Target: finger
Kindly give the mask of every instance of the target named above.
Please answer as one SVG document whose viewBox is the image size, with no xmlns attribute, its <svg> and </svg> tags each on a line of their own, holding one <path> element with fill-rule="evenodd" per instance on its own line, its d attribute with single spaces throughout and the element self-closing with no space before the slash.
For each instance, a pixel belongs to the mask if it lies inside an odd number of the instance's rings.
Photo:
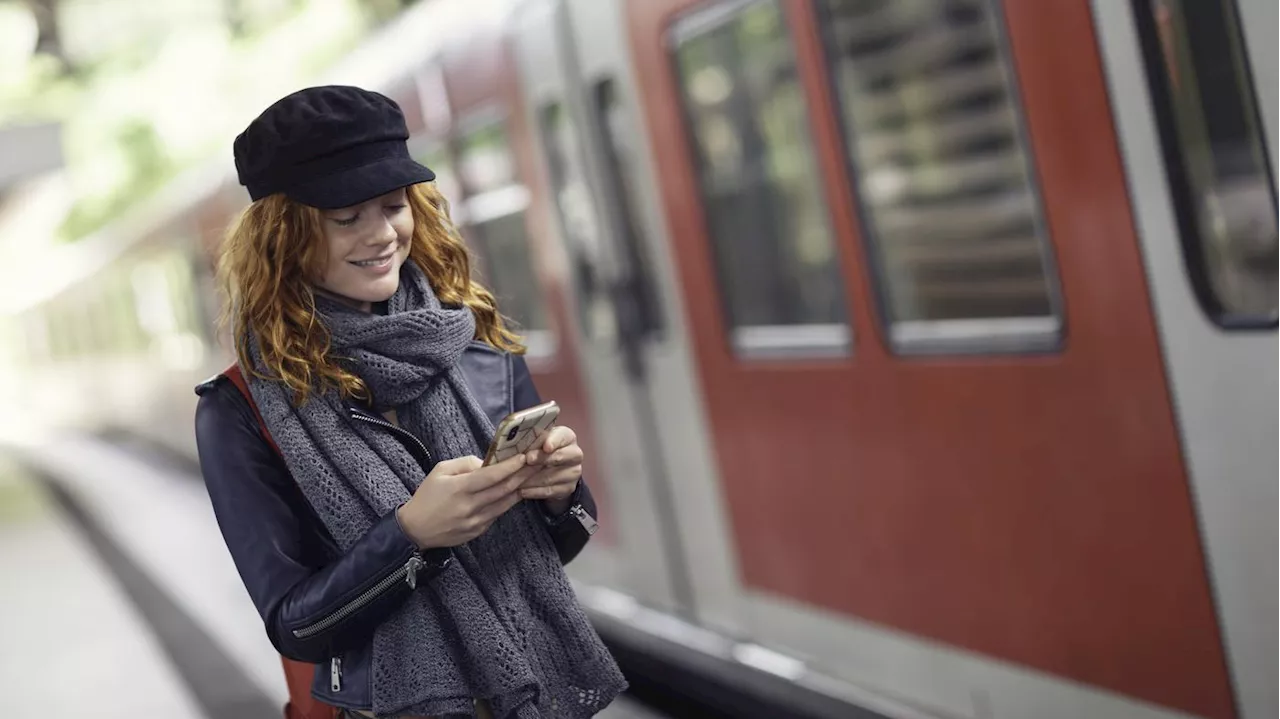
<svg viewBox="0 0 1280 719">
<path fill-rule="evenodd" d="M 547 467 L 540 470 L 519 488 L 524 489 L 531 489 L 566 484 L 575 484 L 581 476 L 581 471 L 578 467 L 556 468 Z"/>
<path fill-rule="evenodd" d="M 519 496 L 527 500 L 539 500 L 552 499 L 556 493 L 556 488 L 551 486 L 540 486 L 538 487 L 528 487 L 522 488 L 519 492 Z"/>
<path fill-rule="evenodd" d="M 545 486 L 555 482 L 558 468 L 543 466 L 539 466 L 530 467 L 533 471 L 531 474 L 521 486 L 524 487 L 532 487 Z"/>
<path fill-rule="evenodd" d="M 547 442 L 556 442 L 561 441 L 554 438 L 554 431 L 559 428 L 553 428 L 552 432 L 548 433 L 543 439 L 543 443 L 526 452 L 529 464 L 541 464 L 545 463 L 549 456 L 557 449 L 559 445 L 551 449 L 547 449 Z"/>
<path fill-rule="evenodd" d="M 576 435 L 572 429 L 566 426 L 555 426 L 548 434 L 543 444 L 542 451 L 549 455 L 559 449 L 576 443 Z"/>
<path fill-rule="evenodd" d="M 499 482 L 472 494 L 473 499 L 478 506 L 483 506 L 499 500 L 516 492 L 538 469 L 530 468 L 531 472 L 518 471 L 509 475 Z"/>
<path fill-rule="evenodd" d="M 584 455 L 581 449 L 578 445 L 574 444 L 562 448 L 553 453 L 542 462 L 542 465 L 553 467 L 565 467 L 579 465 L 582 463 Z"/>
<path fill-rule="evenodd" d="M 501 462 L 474 470 L 466 476 L 467 485 L 466 489 L 471 492 L 480 492 L 501 484 L 526 464 L 526 457 L 522 454 L 518 454 Z"/>
<path fill-rule="evenodd" d="M 535 500 L 560 499 L 571 496 L 573 491 L 574 486 L 571 482 L 552 485 L 535 487 L 523 487 L 519 492 L 519 496 L 524 499 Z"/>
<path fill-rule="evenodd" d="M 492 494 L 486 496 L 503 496 L 514 492 L 524 485 L 540 471 L 539 467 L 531 467 L 527 466 L 514 473 L 504 482 L 485 491 Z"/>
<path fill-rule="evenodd" d="M 521 489 L 548 486 L 565 483 L 575 483 L 582 477 L 581 464 L 566 466 L 538 466 L 536 473 L 520 486 Z"/>
<path fill-rule="evenodd" d="M 477 457 L 469 455 L 439 462 L 435 468 L 440 471 L 443 476 L 451 476 L 470 473 L 480 468 L 484 462 Z"/>
<path fill-rule="evenodd" d="M 538 466 L 529 466 L 527 465 L 512 475 L 512 483 L 518 485 L 522 485 L 537 475 L 543 469 Z"/>
<path fill-rule="evenodd" d="M 486 504 L 477 511 L 476 516 L 480 518 L 484 526 L 486 526 L 508 511 L 519 502 L 523 499 L 518 492 L 510 492 Z"/>
</svg>

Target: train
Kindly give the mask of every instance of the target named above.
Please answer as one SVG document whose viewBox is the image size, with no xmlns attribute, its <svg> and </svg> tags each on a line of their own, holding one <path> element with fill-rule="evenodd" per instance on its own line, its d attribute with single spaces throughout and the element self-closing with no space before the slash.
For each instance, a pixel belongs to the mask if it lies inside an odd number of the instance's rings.
<svg viewBox="0 0 1280 719">
<path fill-rule="evenodd" d="M 324 78 L 383 91 L 405 109 L 414 156 L 433 169 L 483 278 L 522 333 L 541 395 L 555 399 L 589 453 L 585 474 L 600 500 L 603 530 L 570 572 L 584 604 L 609 642 L 716 696 L 731 716 L 861 716 L 985 719 L 1263 718 L 1277 715 L 1277 131 L 1276 2 L 1259 0 L 429 0 L 412 5 Z M 20 382 L 8 395 L 55 425 L 123 430 L 192 456 L 193 385 L 233 361 L 218 315 L 212 265 L 224 230 L 247 201 L 227 154 L 88 241 L 63 283 L 37 292 L 12 320 Z"/>
</svg>

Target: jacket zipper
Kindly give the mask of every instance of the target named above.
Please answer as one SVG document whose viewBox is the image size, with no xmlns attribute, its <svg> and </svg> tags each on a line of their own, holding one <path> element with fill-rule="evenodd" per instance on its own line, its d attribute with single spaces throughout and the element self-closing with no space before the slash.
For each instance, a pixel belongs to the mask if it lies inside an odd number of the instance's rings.
<svg viewBox="0 0 1280 719">
<path fill-rule="evenodd" d="M 328 630 L 366 606 L 401 581 L 405 581 L 413 591 L 417 585 L 417 573 L 426 563 L 419 555 L 413 554 L 404 564 L 382 580 L 336 610 L 313 623 L 292 631 L 295 637 L 304 640 Z"/>
<path fill-rule="evenodd" d="M 589 536 L 593 535 L 599 530 L 599 524 L 585 509 L 581 504 L 574 504 L 568 511 L 582 526 Z"/>
<path fill-rule="evenodd" d="M 432 464 L 430 452 L 421 441 L 411 433 L 392 423 L 375 417 L 355 409 L 351 409 L 351 414 L 352 418 L 384 428 L 410 440 L 416 446 L 422 451 L 425 461 L 424 466 L 428 467 Z"/>
<path fill-rule="evenodd" d="M 331 691 L 336 692 L 341 691 L 342 668 L 342 661 L 341 657 L 333 657 L 331 660 L 330 674 L 331 684 Z"/>
</svg>

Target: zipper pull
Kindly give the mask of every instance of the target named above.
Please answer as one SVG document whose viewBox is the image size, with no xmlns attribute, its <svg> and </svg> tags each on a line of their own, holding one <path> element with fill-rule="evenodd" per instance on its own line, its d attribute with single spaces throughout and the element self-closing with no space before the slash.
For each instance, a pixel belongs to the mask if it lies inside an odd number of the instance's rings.
<svg viewBox="0 0 1280 719">
<path fill-rule="evenodd" d="M 411 590 L 416 590 L 417 582 L 417 573 L 425 564 L 424 560 L 415 553 L 409 559 L 404 566 L 406 573 L 406 581 Z"/>
<path fill-rule="evenodd" d="M 593 535 L 599 530 L 599 523 L 589 514 L 585 510 L 580 504 L 575 504 L 569 510 L 571 515 L 575 517 L 589 535 Z"/>
<path fill-rule="evenodd" d="M 341 691 L 342 665 L 342 661 L 341 657 L 333 657 L 331 660 L 330 674 L 331 684 L 331 690 L 335 692 Z"/>
</svg>

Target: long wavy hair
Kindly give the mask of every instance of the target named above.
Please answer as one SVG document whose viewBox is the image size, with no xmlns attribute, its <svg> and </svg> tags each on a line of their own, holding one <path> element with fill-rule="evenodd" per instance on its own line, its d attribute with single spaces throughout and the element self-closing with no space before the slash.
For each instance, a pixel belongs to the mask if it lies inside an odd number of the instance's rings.
<svg viewBox="0 0 1280 719">
<path fill-rule="evenodd" d="M 312 393 L 337 389 L 343 397 L 368 399 L 368 388 L 360 378 L 343 367 L 338 358 L 331 354 L 331 335 L 317 314 L 314 284 L 323 274 L 328 257 L 320 211 L 276 193 L 250 204 L 227 232 L 218 263 L 218 279 L 225 298 L 222 326 L 230 329 L 241 368 L 263 379 L 283 382 L 293 393 L 298 404 L 305 403 Z M 476 338 L 498 349 L 520 354 L 526 349 L 498 311 L 493 294 L 471 278 L 471 257 L 449 217 L 447 202 L 432 182 L 407 187 L 407 199 L 414 221 L 409 260 L 421 268 L 441 302 L 470 307 L 476 318 Z M 267 372 L 259 372 L 249 357 L 250 336 L 257 338 Z"/>
</svg>

